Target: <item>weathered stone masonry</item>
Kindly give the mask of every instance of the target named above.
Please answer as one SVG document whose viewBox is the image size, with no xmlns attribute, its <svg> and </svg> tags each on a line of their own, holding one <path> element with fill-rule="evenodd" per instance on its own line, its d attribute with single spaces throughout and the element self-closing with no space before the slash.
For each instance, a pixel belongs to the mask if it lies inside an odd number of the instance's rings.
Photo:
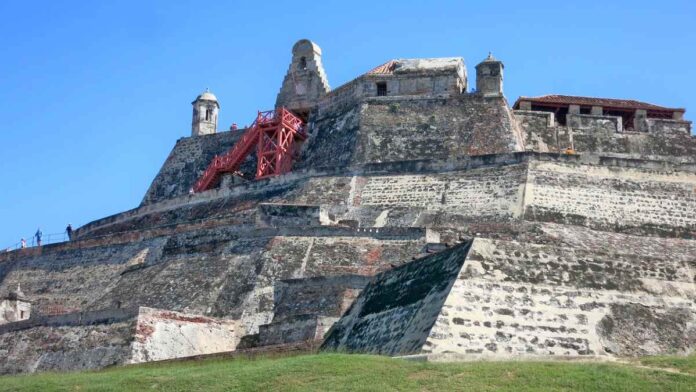
<svg viewBox="0 0 696 392">
<path fill-rule="evenodd" d="M 503 93 L 503 63 L 490 56 L 477 66 L 477 91 L 471 92 L 463 58 L 390 60 L 333 91 L 329 88 L 318 45 L 304 40 L 298 43 L 276 104 L 288 106 L 307 121 L 308 135 L 290 174 L 251 182 L 256 158 L 250 155 L 238 175 L 227 174 L 217 189 L 192 194 L 190 190 L 214 156 L 227 152 L 246 130 L 217 132 L 218 98 L 207 92 L 194 101 L 193 136 L 179 139 L 137 208 L 94 221 L 76 230 L 75 241 L 0 254 L 0 299 L 20 286 L 31 308 L 29 320 L 17 321 L 18 304 L 12 303 L 13 319 L 0 327 L 0 373 L 82 369 L 224 351 L 325 341 L 324 347 L 391 355 L 419 354 L 437 358 L 598 357 L 692 352 L 696 346 L 695 278 L 696 262 L 696 142 L 689 123 L 675 110 L 628 100 L 619 102 L 635 115 L 630 121 L 606 107 L 586 107 L 573 101 L 594 102 L 593 98 L 550 96 L 569 105 L 562 114 L 519 103 L 511 110 Z"/>
</svg>

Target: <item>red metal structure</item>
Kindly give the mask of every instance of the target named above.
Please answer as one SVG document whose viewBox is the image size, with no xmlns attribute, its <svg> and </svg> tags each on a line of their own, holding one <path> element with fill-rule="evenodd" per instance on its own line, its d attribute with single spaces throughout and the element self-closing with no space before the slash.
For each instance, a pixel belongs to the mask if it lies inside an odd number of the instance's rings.
<svg viewBox="0 0 696 392">
<path fill-rule="evenodd" d="M 223 173 L 234 173 L 238 171 L 245 159 L 256 144 L 257 160 L 256 179 L 277 175 L 284 174 L 290 171 L 297 144 L 305 140 L 306 136 L 303 121 L 283 107 L 271 111 L 259 112 L 256 119 L 232 148 L 225 154 L 221 156 L 216 156 L 193 188 L 194 192 L 201 192 L 217 186 Z"/>
</svg>

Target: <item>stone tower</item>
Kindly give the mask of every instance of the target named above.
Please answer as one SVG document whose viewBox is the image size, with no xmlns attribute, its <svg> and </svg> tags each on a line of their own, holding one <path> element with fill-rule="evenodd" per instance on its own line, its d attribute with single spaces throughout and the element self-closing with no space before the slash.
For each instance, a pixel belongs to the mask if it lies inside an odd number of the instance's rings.
<svg viewBox="0 0 696 392">
<path fill-rule="evenodd" d="M 292 60 L 276 100 L 276 107 L 283 106 L 303 116 L 305 116 L 330 89 L 321 60 L 321 50 L 318 45 L 306 39 L 301 39 L 293 46 L 292 53 Z"/>
<path fill-rule="evenodd" d="M 216 133 L 217 127 L 219 108 L 219 104 L 215 95 L 209 92 L 207 88 L 204 92 L 197 96 L 197 97 L 192 103 L 193 108 L 192 123 L 192 136 L 198 136 Z"/>
<path fill-rule="evenodd" d="M 492 97 L 503 96 L 503 72 L 504 66 L 502 62 L 494 58 L 490 52 L 487 58 L 476 66 L 476 85 L 477 93 L 481 94 L 486 97 Z"/>
<path fill-rule="evenodd" d="M 30 317 L 31 309 L 31 303 L 21 290 L 20 284 L 18 284 L 16 290 L 12 291 L 5 297 L 0 299 L 0 325 L 12 322 L 20 321 L 28 319 Z"/>
</svg>

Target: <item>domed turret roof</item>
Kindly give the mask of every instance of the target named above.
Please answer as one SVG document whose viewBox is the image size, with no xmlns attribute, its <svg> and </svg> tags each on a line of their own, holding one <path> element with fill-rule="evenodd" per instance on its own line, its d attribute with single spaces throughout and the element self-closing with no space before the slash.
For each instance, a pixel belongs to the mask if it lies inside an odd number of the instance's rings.
<svg viewBox="0 0 696 392">
<path fill-rule="evenodd" d="M 218 102 L 216 96 L 207 89 L 204 92 L 197 96 L 196 101 L 201 100 L 205 100 Z"/>
</svg>

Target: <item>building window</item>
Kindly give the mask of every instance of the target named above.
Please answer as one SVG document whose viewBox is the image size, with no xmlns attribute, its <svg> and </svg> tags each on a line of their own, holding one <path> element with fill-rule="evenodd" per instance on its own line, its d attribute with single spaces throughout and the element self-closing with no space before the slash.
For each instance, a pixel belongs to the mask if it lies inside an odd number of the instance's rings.
<svg viewBox="0 0 696 392">
<path fill-rule="evenodd" d="M 205 112 L 205 119 L 206 121 L 210 121 L 210 109 L 207 108 Z"/>
<path fill-rule="evenodd" d="M 298 69 L 301 70 L 306 70 L 307 66 L 306 58 L 305 57 L 301 57 L 298 64 Z"/>
<path fill-rule="evenodd" d="M 24 311 L 20 311 L 20 319 L 24 319 L 25 317 L 25 313 Z"/>
<path fill-rule="evenodd" d="M 378 82 L 377 84 L 376 82 L 377 92 L 377 96 L 386 96 L 387 94 L 387 86 L 386 82 Z"/>
</svg>

